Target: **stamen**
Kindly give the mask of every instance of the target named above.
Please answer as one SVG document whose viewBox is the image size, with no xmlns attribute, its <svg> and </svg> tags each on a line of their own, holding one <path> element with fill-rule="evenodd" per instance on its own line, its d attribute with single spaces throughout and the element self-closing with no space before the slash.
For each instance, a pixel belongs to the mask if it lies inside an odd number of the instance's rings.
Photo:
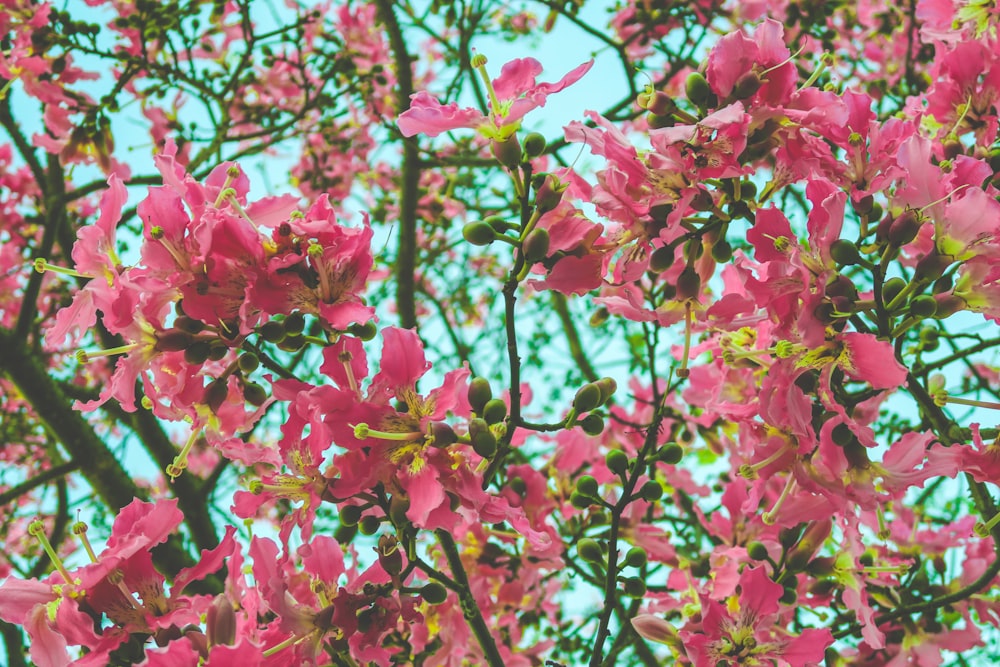
<svg viewBox="0 0 1000 667">
<path fill-rule="evenodd" d="M 97 563 L 98 559 L 86 534 L 88 527 L 84 522 L 78 520 L 72 527 L 72 532 L 79 537 L 92 563 Z"/>
<path fill-rule="evenodd" d="M 947 404 L 953 404 L 990 409 L 996 409 L 1000 410 L 1000 403 L 994 402 L 982 401 L 948 396 L 947 392 L 942 392 L 934 396 L 936 404 L 940 398 Z"/>
<path fill-rule="evenodd" d="M 419 432 L 387 432 L 371 429 L 369 425 L 365 423 L 360 423 L 352 426 L 355 438 L 359 439 L 365 439 L 371 437 L 393 441 L 409 441 L 418 440 L 423 437 L 423 433 Z"/>
<path fill-rule="evenodd" d="M 200 435 L 200 430 L 194 430 L 190 435 L 180 453 L 176 456 L 171 464 L 166 467 L 166 473 L 170 478 L 171 482 L 175 481 L 183 472 L 188 466 L 187 458 L 199 433 Z"/>
<path fill-rule="evenodd" d="M 81 273 L 77 271 L 48 263 L 45 258 L 36 258 L 33 262 L 34 270 L 39 273 L 51 272 L 77 278 L 92 279 L 95 277 L 90 275 Z"/>
<path fill-rule="evenodd" d="M 985 522 L 980 521 L 976 523 L 973 530 L 976 535 L 982 538 L 989 537 L 992 531 L 1000 521 L 1000 512 L 996 513 L 989 521 Z"/>
<path fill-rule="evenodd" d="M 774 525 L 777 514 L 789 496 L 796 483 L 794 476 L 789 474 L 786 484 L 778 499 L 769 511 L 763 513 L 761 518 L 765 525 Z"/>
<path fill-rule="evenodd" d="M 490 99 L 491 107 L 491 115 L 496 122 L 496 118 L 500 116 L 501 110 L 500 102 L 497 97 L 491 80 L 485 66 L 487 62 L 487 58 L 481 54 L 477 54 L 473 56 L 471 63 L 474 69 L 478 71 L 483 80 Z"/>
<path fill-rule="evenodd" d="M 28 533 L 37 539 L 55 567 L 67 584 L 72 583 L 73 579 L 62 561 L 49 541 L 48 537 L 45 532 L 44 524 L 39 520 L 36 519 L 29 524 L 28 529 Z"/>
<path fill-rule="evenodd" d="M 740 476 L 752 481 L 757 479 L 759 471 L 777 461 L 789 451 L 787 445 L 779 448 L 773 453 L 765 459 L 755 464 L 744 464 L 740 466 L 739 471 Z"/>
<path fill-rule="evenodd" d="M 295 645 L 309 638 L 309 635 L 299 637 L 293 634 L 291 637 L 270 648 L 265 650 L 262 654 L 265 657 L 269 657 L 285 649 Z"/>
<path fill-rule="evenodd" d="M 339 354 L 339 359 L 343 365 L 345 370 L 350 388 L 355 395 L 360 397 L 359 387 L 350 362 L 352 359 L 352 355 L 346 351 Z"/>
<path fill-rule="evenodd" d="M 79 363 L 87 363 L 92 360 L 98 358 L 126 354 L 140 347 L 140 343 L 132 343 L 117 347 L 95 351 L 77 350 L 74 356 Z"/>
</svg>

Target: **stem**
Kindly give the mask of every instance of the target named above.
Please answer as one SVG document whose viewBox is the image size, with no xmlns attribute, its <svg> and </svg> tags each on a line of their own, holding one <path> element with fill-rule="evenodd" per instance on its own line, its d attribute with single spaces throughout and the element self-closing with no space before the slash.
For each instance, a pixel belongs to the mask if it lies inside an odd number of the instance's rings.
<svg viewBox="0 0 1000 667">
<path fill-rule="evenodd" d="M 412 329 L 417 327 L 415 296 L 417 206 L 419 195 L 420 163 L 416 137 L 403 139 L 402 181 L 400 195 L 400 235 L 396 261 L 396 304 L 402 328 Z M 393 9 L 394 4 L 388 0 L 376 0 L 377 12 L 386 29 L 395 62 L 397 81 L 397 107 L 399 114 L 409 108 L 410 98 L 413 93 L 412 62 L 407 50 L 406 43 Z"/>
<path fill-rule="evenodd" d="M 505 663 L 497 648 L 494 638 L 486 624 L 477 602 L 471 592 L 470 584 L 455 542 L 451 534 L 443 529 L 434 531 L 443 549 L 455 582 L 459 587 L 457 591 L 465 618 L 483 650 L 487 665 L 491 667 L 504 667 Z"/>
</svg>

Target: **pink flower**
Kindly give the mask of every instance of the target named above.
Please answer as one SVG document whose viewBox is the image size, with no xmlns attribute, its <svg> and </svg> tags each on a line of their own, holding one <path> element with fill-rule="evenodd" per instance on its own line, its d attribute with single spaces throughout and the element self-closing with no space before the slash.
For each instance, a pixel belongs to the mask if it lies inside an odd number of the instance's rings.
<svg viewBox="0 0 1000 667">
<path fill-rule="evenodd" d="M 737 605 L 726 605 L 702 595 L 702 622 L 700 631 L 682 630 L 678 634 L 688 655 L 695 667 L 714 667 L 719 664 L 734 665 L 748 664 L 752 661 L 762 663 L 771 660 L 794 667 L 817 664 L 823 659 L 825 649 L 834 642 L 830 629 L 806 629 L 798 636 L 793 636 L 783 629 L 784 624 L 780 620 L 780 599 L 783 587 L 772 581 L 763 567 L 744 569 L 739 579 L 740 594 Z"/>
<path fill-rule="evenodd" d="M 407 137 L 422 133 L 434 137 L 446 131 L 459 128 L 473 128 L 490 138 L 505 140 L 518 130 L 522 118 L 533 109 L 544 106 L 548 95 L 559 92 L 580 79 L 593 66 L 593 60 L 581 64 L 555 83 L 536 83 L 536 77 L 542 70 L 541 64 L 533 58 L 514 59 L 505 64 L 500 75 L 491 82 L 490 114 L 486 115 L 472 107 L 460 108 L 455 103 L 444 105 L 427 92 L 419 92 L 412 96 L 410 108 L 399 116 L 398 123 L 401 133 Z"/>
</svg>

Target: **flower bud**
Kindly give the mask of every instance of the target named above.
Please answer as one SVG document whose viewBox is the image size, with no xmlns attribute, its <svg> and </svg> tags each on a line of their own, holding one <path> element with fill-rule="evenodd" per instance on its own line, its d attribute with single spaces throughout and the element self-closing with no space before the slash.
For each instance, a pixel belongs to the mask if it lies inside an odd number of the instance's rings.
<svg viewBox="0 0 1000 667">
<path fill-rule="evenodd" d="M 646 550 L 641 547 L 631 547 L 627 553 L 624 560 L 624 565 L 627 567 L 640 568 L 646 565 L 648 558 Z"/>
<path fill-rule="evenodd" d="M 858 215 L 865 215 L 872 211 L 874 200 L 872 195 L 866 195 L 856 201 L 853 201 L 852 204 L 855 211 Z"/>
<path fill-rule="evenodd" d="M 734 99 L 739 100 L 744 100 L 749 98 L 756 94 L 762 86 L 763 82 L 758 74 L 754 71 L 750 71 L 739 77 L 735 83 L 731 94 Z"/>
<path fill-rule="evenodd" d="M 727 263 L 732 259 L 733 253 L 733 248 L 726 240 L 722 239 L 712 244 L 711 252 L 713 260 L 721 264 Z"/>
<path fill-rule="evenodd" d="M 660 91 L 646 92 L 640 93 L 637 97 L 637 103 L 639 107 L 657 116 L 666 116 L 676 111 L 677 107 L 673 99 L 667 93 Z"/>
<path fill-rule="evenodd" d="M 365 515 L 360 521 L 358 525 L 359 530 L 362 534 L 371 536 L 378 532 L 381 521 L 379 518 L 371 515 Z"/>
<path fill-rule="evenodd" d="M 523 244 L 524 261 L 530 265 L 542 261 L 548 254 L 550 243 L 550 236 L 548 230 L 541 228 L 536 228 L 528 235 Z"/>
<path fill-rule="evenodd" d="M 590 475 L 583 475 L 576 481 L 576 493 L 593 498 L 599 497 L 599 487 L 595 478 Z"/>
<path fill-rule="evenodd" d="M 535 205 L 540 213 L 546 213 L 556 208 L 560 202 L 564 193 L 568 187 L 569 183 L 561 181 L 552 174 L 547 174 L 541 186 L 536 190 Z"/>
<path fill-rule="evenodd" d="M 755 561 L 761 561 L 768 558 L 768 552 L 766 547 L 761 541 L 752 541 L 747 546 L 747 553 L 750 558 Z"/>
<path fill-rule="evenodd" d="M 597 436 L 604 432 L 605 422 L 602 416 L 596 413 L 591 412 L 579 422 L 579 425 L 586 435 L 593 436 Z"/>
<path fill-rule="evenodd" d="M 172 329 L 162 333 L 157 336 L 156 350 L 167 352 L 184 350 L 194 342 L 193 336 L 188 332 L 177 329 Z"/>
<path fill-rule="evenodd" d="M 882 297 L 884 302 L 888 303 L 894 300 L 905 287 L 907 283 L 904 279 L 897 277 L 886 280 L 882 287 Z"/>
<path fill-rule="evenodd" d="M 439 582 L 433 581 L 424 585 L 420 590 L 420 596 L 429 604 L 434 605 L 438 605 L 444 602 L 447 598 L 447 589 Z"/>
<path fill-rule="evenodd" d="M 339 516 L 341 524 L 347 526 L 356 526 L 361 519 L 363 511 L 362 507 L 355 505 L 346 505 L 340 509 Z"/>
<path fill-rule="evenodd" d="M 647 589 L 645 582 L 641 578 L 635 577 L 627 577 L 622 579 L 623 589 L 627 596 L 634 598 L 641 598 L 645 596 Z"/>
<path fill-rule="evenodd" d="M 399 575 L 403 567 L 403 559 L 398 540 L 395 536 L 387 534 L 383 534 L 379 539 L 376 549 L 379 562 L 383 569 L 391 576 L 395 576 Z"/>
<path fill-rule="evenodd" d="M 490 225 L 484 222 L 479 221 L 466 224 L 463 228 L 463 237 L 471 244 L 477 246 L 485 246 L 494 242 L 496 238 L 496 233 Z"/>
<path fill-rule="evenodd" d="M 587 383 L 577 391 L 573 403 L 573 408 L 577 414 L 588 413 L 601 405 L 601 391 L 596 383 Z"/>
<path fill-rule="evenodd" d="M 230 646 L 235 643 L 236 633 L 236 619 L 232 604 L 224 595 L 218 594 L 213 600 L 208 609 L 206 623 L 208 641 L 211 646 L 225 645 Z"/>
<path fill-rule="evenodd" d="M 606 404 L 611 398 L 617 390 L 617 381 L 610 377 L 602 377 L 594 383 L 600 389 L 601 393 L 600 405 Z"/>
<path fill-rule="evenodd" d="M 225 380 L 214 380 L 206 387 L 203 398 L 203 402 L 210 408 L 213 413 L 217 413 L 219 409 L 225 401 L 228 395 L 228 387 Z"/>
<path fill-rule="evenodd" d="M 475 377 L 470 382 L 467 396 L 472 410 L 478 414 L 482 414 L 484 406 L 492 399 L 492 393 L 490 383 L 486 378 L 480 377 Z"/>
<path fill-rule="evenodd" d="M 596 564 L 603 564 L 605 560 L 603 552 L 600 546 L 596 540 L 589 538 L 581 538 L 577 544 L 577 552 L 579 556 L 583 561 Z"/>
<path fill-rule="evenodd" d="M 486 421 L 480 418 L 473 418 L 469 424 L 469 433 L 471 445 L 476 453 L 482 457 L 488 459 L 492 457 L 495 453 L 497 448 L 497 439 L 490 429 Z"/>
<path fill-rule="evenodd" d="M 280 321 L 272 320 L 267 322 L 266 322 L 258 328 L 258 332 L 263 339 L 272 343 L 279 343 L 285 338 L 285 330 L 283 325 Z"/>
<path fill-rule="evenodd" d="M 200 366 L 209 358 L 210 346 L 207 341 L 196 341 L 184 350 L 184 358 L 186 363 L 195 366 Z"/>
<path fill-rule="evenodd" d="M 802 571 L 815 555 L 830 535 L 832 530 L 832 519 L 824 518 L 810 523 L 801 538 L 789 553 L 786 559 L 786 564 L 791 571 Z"/>
<path fill-rule="evenodd" d="M 372 320 L 361 324 L 356 323 L 349 326 L 347 330 L 347 333 L 360 339 L 363 341 L 368 341 L 373 339 L 378 331 L 376 325 Z"/>
<path fill-rule="evenodd" d="M 293 312 L 284 319 L 283 324 L 286 333 L 292 335 L 300 334 L 304 331 L 305 325 L 305 319 L 303 314 L 299 312 Z"/>
<path fill-rule="evenodd" d="M 704 105 L 712 93 L 706 78 L 700 72 L 692 72 L 687 78 L 685 82 L 685 93 L 689 101 L 693 104 L 700 107 Z"/>
<path fill-rule="evenodd" d="M 711 194 L 706 190 L 699 187 L 697 191 L 690 201 L 690 205 L 693 210 L 700 212 L 704 212 L 711 211 L 715 206 L 714 200 Z"/>
<path fill-rule="evenodd" d="M 900 247 L 909 243 L 915 239 L 922 225 L 923 220 L 914 209 L 906 209 L 902 214 L 893 220 L 888 229 L 887 238 L 890 244 L 896 247 Z"/>
<path fill-rule="evenodd" d="M 457 435 L 451 426 L 447 423 L 438 421 L 431 424 L 431 435 L 434 446 L 443 448 L 455 443 L 457 440 Z"/>
<path fill-rule="evenodd" d="M 859 264 L 861 257 L 858 248 L 852 241 L 845 239 L 838 239 L 831 244 L 830 249 L 830 255 L 837 264 L 842 266 Z"/>
<path fill-rule="evenodd" d="M 650 255 L 648 265 L 650 270 L 659 273 L 666 271 L 673 264 L 675 257 L 675 251 L 674 247 L 670 245 L 666 245 L 655 249 Z"/>
<path fill-rule="evenodd" d="M 267 392 L 263 386 L 254 382 L 243 382 L 243 388 L 244 400 L 251 405 L 258 407 L 262 406 L 267 401 Z"/>
<path fill-rule="evenodd" d="M 488 401 L 483 408 L 482 416 L 488 425 L 496 424 L 504 420 L 507 415 L 507 407 L 505 403 L 502 399 L 495 398 Z"/>
<path fill-rule="evenodd" d="M 629 458 L 627 454 L 620 450 L 612 450 L 607 453 L 605 460 L 606 465 L 611 472 L 617 475 L 621 476 L 625 474 L 628 468 Z"/>
<path fill-rule="evenodd" d="M 914 317 L 923 318 L 928 318 L 935 316 L 937 309 L 937 302 L 934 296 L 926 295 L 922 295 L 913 299 L 909 305 L 909 314 Z"/>
<path fill-rule="evenodd" d="M 193 334 L 197 334 L 204 330 L 205 326 L 203 322 L 186 316 L 180 316 L 175 319 L 174 324 L 175 327 L 183 331 Z"/>
<path fill-rule="evenodd" d="M 578 493 L 575 491 L 571 493 L 569 500 L 570 504 L 575 508 L 581 510 L 585 510 L 594 504 L 594 500 L 591 498 Z"/>
<path fill-rule="evenodd" d="M 525 136 L 523 144 L 523 150 L 525 158 L 532 159 L 538 157 L 544 153 L 546 148 L 546 142 L 544 136 L 536 132 L 531 132 Z"/>
<path fill-rule="evenodd" d="M 654 502 L 660 499 L 663 494 L 663 488 L 661 484 L 654 480 L 648 480 L 640 489 L 639 494 L 641 498 L 649 502 Z"/>
<path fill-rule="evenodd" d="M 247 374 L 251 373 L 259 367 L 259 359 L 255 353 L 247 352 L 241 355 L 238 360 L 238 364 L 240 371 Z"/>
<path fill-rule="evenodd" d="M 952 262 L 952 258 L 946 255 L 941 255 L 935 247 L 929 253 L 919 260 L 914 269 L 914 278 L 930 281 L 939 279 Z"/>
<path fill-rule="evenodd" d="M 658 460 L 670 465 L 675 465 L 682 460 L 684 452 L 683 448 L 675 442 L 669 442 L 657 452 L 657 458 Z"/>
<path fill-rule="evenodd" d="M 939 320 L 948 318 L 955 313 L 965 309 L 967 304 L 963 299 L 952 294 L 939 294 L 934 297 L 937 303 L 937 306 L 934 318 Z"/>
<path fill-rule="evenodd" d="M 493 154 L 502 165 L 510 169 L 516 169 L 520 163 L 522 154 L 522 150 L 516 136 L 512 136 L 503 141 L 496 139 L 490 139 L 491 151 Z"/>
<path fill-rule="evenodd" d="M 699 275 L 692 266 L 687 266 L 678 277 L 676 284 L 676 300 L 685 301 L 689 299 L 696 299 L 700 293 L 701 287 L 701 279 Z"/>
</svg>

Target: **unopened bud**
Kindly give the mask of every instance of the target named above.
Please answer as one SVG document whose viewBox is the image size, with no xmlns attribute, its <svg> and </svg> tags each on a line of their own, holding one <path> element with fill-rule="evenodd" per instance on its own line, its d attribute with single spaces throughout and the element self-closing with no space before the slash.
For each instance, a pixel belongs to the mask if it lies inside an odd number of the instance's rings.
<svg viewBox="0 0 1000 667">
<path fill-rule="evenodd" d="M 687 78 L 685 82 L 685 92 L 688 99 L 692 104 L 701 107 L 707 102 L 711 93 L 711 89 L 704 75 L 698 72 L 693 72 Z"/>
<path fill-rule="evenodd" d="M 732 92 L 733 98 L 737 100 L 744 100 L 754 96 L 764 83 L 756 72 L 751 71 L 739 77 L 734 85 Z"/>
<path fill-rule="evenodd" d="M 543 154 L 546 148 L 546 142 L 544 136 L 537 132 L 533 132 L 526 135 L 524 139 L 523 146 L 524 155 L 529 159 L 536 158 Z"/>
<path fill-rule="evenodd" d="M 573 403 L 573 408 L 577 414 L 587 413 L 598 407 L 601 403 L 601 391 L 596 383 L 588 383 L 579 389 L 576 394 Z"/>
<path fill-rule="evenodd" d="M 535 228 L 527 237 L 524 242 L 523 247 L 525 262 L 530 265 L 543 260 L 547 256 L 550 244 L 550 236 L 548 230 L 541 228 Z"/>
<path fill-rule="evenodd" d="M 477 246 L 485 246 L 494 242 L 496 238 L 496 233 L 493 228 L 488 224 L 480 221 L 466 224 L 463 228 L 463 237 L 470 243 Z"/>
<path fill-rule="evenodd" d="M 211 646 L 225 645 L 230 646 L 235 643 L 236 635 L 236 619 L 232 604 L 224 595 L 218 594 L 208 608 L 206 624 L 208 641 Z"/>
<path fill-rule="evenodd" d="M 668 270 L 673 263 L 675 258 L 675 251 L 674 247 L 670 245 L 666 245 L 658 248 L 653 251 L 650 256 L 648 265 L 650 270 L 659 273 Z"/>
<path fill-rule="evenodd" d="M 496 424 L 504 420 L 507 415 L 507 407 L 505 402 L 501 399 L 494 398 L 488 401 L 483 408 L 482 415 L 487 424 Z"/>
<path fill-rule="evenodd" d="M 496 139 L 492 139 L 490 143 L 492 153 L 502 165 L 510 169 L 516 169 L 520 163 L 522 154 L 522 150 L 516 136 L 512 136 L 503 141 Z"/>
</svg>

